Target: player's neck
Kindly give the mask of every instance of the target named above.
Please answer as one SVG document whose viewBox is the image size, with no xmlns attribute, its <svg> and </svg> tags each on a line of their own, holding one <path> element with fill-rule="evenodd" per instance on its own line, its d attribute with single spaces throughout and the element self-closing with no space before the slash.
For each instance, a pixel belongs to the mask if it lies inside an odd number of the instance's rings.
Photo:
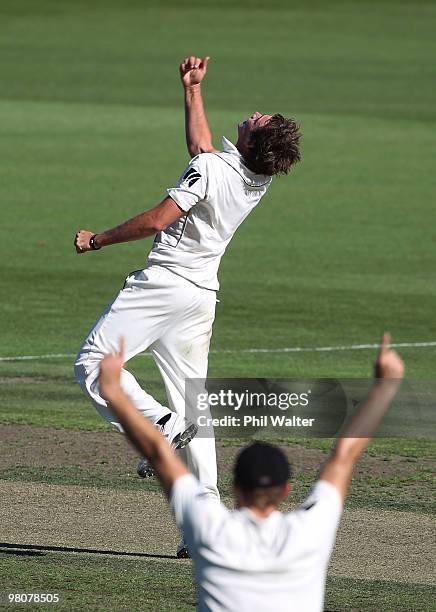
<svg viewBox="0 0 436 612">
<path fill-rule="evenodd" d="M 241 507 L 246 508 L 252 512 L 257 518 L 265 519 L 278 509 L 277 506 L 272 505 L 262 509 L 254 505 L 246 505 Z"/>
<path fill-rule="evenodd" d="M 241 155 L 243 157 L 245 156 L 243 155 L 247 152 L 247 148 L 245 140 L 239 137 L 235 145 L 236 148 Z"/>
</svg>

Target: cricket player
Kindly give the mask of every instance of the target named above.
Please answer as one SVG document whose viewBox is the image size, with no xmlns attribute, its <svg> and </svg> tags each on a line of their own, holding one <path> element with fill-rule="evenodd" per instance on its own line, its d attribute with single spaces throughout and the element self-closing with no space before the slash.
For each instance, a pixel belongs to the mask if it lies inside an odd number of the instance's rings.
<svg viewBox="0 0 436 612">
<path fill-rule="evenodd" d="M 390 337 L 386 334 L 383 338 L 375 368 L 376 378 L 368 395 L 346 427 L 307 498 L 296 511 L 287 514 L 278 512 L 278 506 L 290 493 L 290 467 L 281 449 L 265 443 L 254 443 L 239 454 L 234 469 L 234 492 L 237 508 L 234 512 L 206 496 L 200 484 L 175 454 L 166 440 L 135 408 L 120 386 L 120 373 L 124 360 L 123 349 L 116 354 L 105 357 L 101 364 L 100 389 L 134 446 L 150 459 L 166 494 L 178 525 L 183 533 L 193 560 L 200 611 L 239 612 L 258 610 L 317 612 L 322 611 L 327 568 L 354 466 L 368 444 L 397 391 L 404 373 L 403 361 L 389 347 Z"/>
<path fill-rule="evenodd" d="M 265 194 L 274 175 L 287 173 L 293 164 L 299 160 L 299 132 L 296 123 L 279 115 L 273 116 L 257 112 L 239 124 L 236 146 L 224 137 L 222 152 L 214 148 L 202 101 L 201 84 L 207 69 L 208 59 L 191 56 L 180 64 L 180 74 L 184 90 L 186 139 L 191 161 L 175 186 L 167 190 L 167 195 L 157 206 L 113 228 L 99 233 L 83 230 L 77 232 L 74 243 L 78 254 L 98 250 L 114 244 L 156 236 L 145 267 L 128 275 L 122 289 L 88 335 L 76 359 L 75 368 L 76 379 L 102 416 L 122 432 L 122 427 L 101 394 L 98 381 L 99 366 L 104 354 L 116 351 L 121 334 L 126 338 L 125 361 L 146 350 L 151 351 L 165 384 L 169 406 L 163 406 L 141 388 L 130 372 L 123 368 L 121 380 L 123 389 L 141 413 L 162 432 L 174 448 L 181 448 L 190 443 L 186 453 L 187 466 L 199 479 L 206 494 L 218 499 L 215 444 L 212 438 L 193 439 L 198 428 L 185 420 L 185 378 L 206 378 L 209 347 L 215 313 L 216 293 L 219 288 L 217 273 L 221 258 L 236 230 Z M 138 471 L 143 476 L 151 473 L 146 462 L 139 462 Z"/>
</svg>

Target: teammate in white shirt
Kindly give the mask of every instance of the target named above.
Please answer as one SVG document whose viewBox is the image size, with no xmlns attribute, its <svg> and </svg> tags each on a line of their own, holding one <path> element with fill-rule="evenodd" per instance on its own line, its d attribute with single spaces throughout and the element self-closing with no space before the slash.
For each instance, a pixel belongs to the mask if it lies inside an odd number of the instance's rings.
<svg viewBox="0 0 436 612">
<path fill-rule="evenodd" d="M 209 495 L 218 498 L 215 446 L 213 438 L 194 439 L 197 427 L 185 421 L 185 378 L 206 378 L 209 347 L 215 313 L 216 293 L 219 287 L 217 276 L 220 260 L 235 231 L 264 195 L 274 174 L 285 174 L 299 158 L 299 132 L 296 123 L 279 115 L 263 115 L 256 113 L 238 126 L 238 138 L 236 146 L 224 138 L 222 151 L 215 151 L 204 111 L 200 84 L 206 74 L 208 58 L 189 57 L 179 67 L 185 94 L 185 122 L 188 151 L 193 158 L 177 184 L 155 208 L 141 214 L 114 228 L 98 234 L 85 230 L 78 231 L 75 238 L 76 251 L 80 254 L 113 244 L 144 238 L 157 234 L 145 268 L 129 275 L 122 290 L 91 331 L 80 350 L 75 365 L 76 379 L 102 416 L 122 432 L 121 427 L 100 393 L 97 379 L 100 362 L 105 354 L 115 350 L 121 333 L 126 339 L 126 361 L 147 349 L 151 351 L 165 383 L 169 407 L 164 407 L 143 390 L 128 370 L 123 370 L 122 380 L 123 388 L 140 411 L 162 430 L 174 448 L 181 448 L 191 442 L 186 453 L 187 465 L 200 481 Z M 150 473 L 147 464 L 141 461 L 137 472 L 144 476 Z"/>
<path fill-rule="evenodd" d="M 135 408 L 122 390 L 119 381 L 124 358 L 123 351 L 106 357 L 101 364 L 100 384 L 101 390 L 133 444 L 150 459 L 168 497 L 178 525 L 182 531 L 193 560 L 199 611 L 219 611 L 250 612 L 257 610 L 312 612 L 322 611 L 327 568 L 354 465 L 368 444 L 397 391 L 404 373 L 403 361 L 389 347 L 390 337 L 384 335 L 375 369 L 377 377 L 370 392 L 338 440 L 330 458 L 321 469 L 319 478 L 305 501 L 296 511 L 286 514 L 279 512 L 278 507 L 291 491 L 289 465 L 281 450 L 269 444 L 255 443 L 240 452 L 234 471 L 234 492 L 238 510 L 230 511 L 223 505 L 206 496 L 197 479 L 191 475 L 163 437 Z"/>
</svg>

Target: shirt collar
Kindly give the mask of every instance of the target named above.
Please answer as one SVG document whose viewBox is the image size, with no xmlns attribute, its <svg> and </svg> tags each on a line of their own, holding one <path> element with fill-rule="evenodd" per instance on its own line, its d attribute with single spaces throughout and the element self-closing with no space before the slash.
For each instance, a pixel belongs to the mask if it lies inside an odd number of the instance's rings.
<svg viewBox="0 0 436 612">
<path fill-rule="evenodd" d="M 220 156 L 236 170 L 250 187 L 255 188 L 265 187 L 271 183 L 272 177 L 265 175 L 255 174 L 245 166 L 243 157 L 235 145 L 223 135 L 222 140 L 223 152 L 217 154 Z"/>
<path fill-rule="evenodd" d="M 239 151 L 235 145 L 229 140 L 224 136 L 222 138 L 222 142 L 223 150 L 224 152 L 232 154 L 238 156 L 241 160 L 242 162 L 242 157 Z"/>
</svg>

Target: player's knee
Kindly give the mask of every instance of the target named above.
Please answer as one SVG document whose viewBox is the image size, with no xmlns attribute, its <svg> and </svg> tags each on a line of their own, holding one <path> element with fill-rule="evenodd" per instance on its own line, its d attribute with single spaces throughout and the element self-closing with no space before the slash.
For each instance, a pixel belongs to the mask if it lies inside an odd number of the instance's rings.
<svg viewBox="0 0 436 612">
<path fill-rule="evenodd" d="M 74 365 L 74 370 L 75 380 L 84 390 L 88 385 L 87 383 L 95 378 L 95 373 L 98 372 L 101 360 L 100 355 L 94 356 L 85 351 L 80 351 L 77 356 Z"/>
<path fill-rule="evenodd" d="M 106 406 L 106 402 L 100 395 L 98 380 L 99 376 L 99 363 L 95 364 L 95 367 L 90 368 L 81 363 L 75 363 L 74 370 L 76 383 L 80 386 L 84 394 L 90 398 L 96 405 L 102 405 Z"/>
</svg>

